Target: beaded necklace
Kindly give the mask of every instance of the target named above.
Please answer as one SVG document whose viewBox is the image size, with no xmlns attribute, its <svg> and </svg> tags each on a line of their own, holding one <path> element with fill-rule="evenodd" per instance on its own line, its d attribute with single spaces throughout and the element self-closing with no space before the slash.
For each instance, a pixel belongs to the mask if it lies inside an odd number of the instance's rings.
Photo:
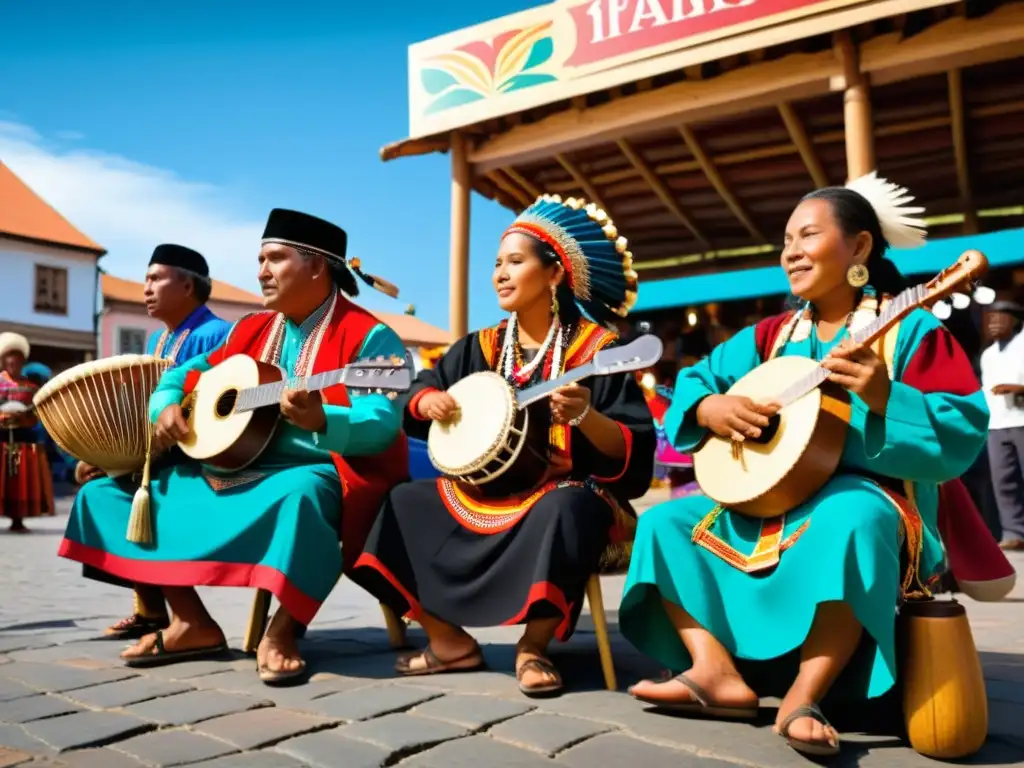
<svg viewBox="0 0 1024 768">
<path fill-rule="evenodd" d="M 565 330 L 561 325 L 557 316 L 553 317 L 551 325 L 542 345 L 529 363 L 525 363 L 518 337 L 519 332 L 517 315 L 513 312 L 508 321 L 501 355 L 499 359 L 499 368 L 507 382 L 515 388 L 521 388 L 529 382 L 538 367 L 544 364 L 542 375 L 552 379 L 560 375 L 564 357 L 565 337 Z"/>
</svg>

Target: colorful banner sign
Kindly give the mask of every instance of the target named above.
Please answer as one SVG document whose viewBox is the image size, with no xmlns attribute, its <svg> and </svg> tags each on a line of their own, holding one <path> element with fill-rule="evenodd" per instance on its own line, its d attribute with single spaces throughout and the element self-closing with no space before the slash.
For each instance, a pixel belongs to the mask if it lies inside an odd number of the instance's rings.
<svg viewBox="0 0 1024 768">
<path fill-rule="evenodd" d="M 891 11 L 893 0 L 558 0 L 546 5 L 452 33 L 410 47 L 410 135 L 416 137 L 435 133 L 668 71 L 680 67 L 676 53 L 715 41 L 852 5 L 877 6 L 879 18 Z"/>
</svg>

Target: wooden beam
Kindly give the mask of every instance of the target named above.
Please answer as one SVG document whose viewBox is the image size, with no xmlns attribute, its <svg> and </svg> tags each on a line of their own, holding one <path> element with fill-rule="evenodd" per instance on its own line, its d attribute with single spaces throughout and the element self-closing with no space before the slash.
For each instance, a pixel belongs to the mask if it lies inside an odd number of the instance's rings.
<svg viewBox="0 0 1024 768">
<path fill-rule="evenodd" d="M 621 139 L 616 142 L 619 148 L 639 174 L 647 183 L 668 210 L 680 220 L 699 242 L 708 248 L 712 247 L 709 240 L 701 231 L 693 220 L 682 208 L 674 195 L 659 175 L 655 173 L 641 155 L 625 139 Z"/>
<path fill-rule="evenodd" d="M 1024 47 L 1024 3 L 1005 3 L 982 17 L 969 19 L 962 16 L 956 16 L 941 22 L 910 38 L 904 40 L 899 32 L 877 37 L 860 44 L 860 70 L 870 75 L 872 83 L 877 87 L 888 83 L 947 72 L 953 68 L 962 68 L 1020 57 Z"/>
<path fill-rule="evenodd" d="M 542 194 L 540 190 L 535 185 L 510 166 L 503 169 L 506 174 L 517 184 L 527 192 L 534 200 Z"/>
<path fill-rule="evenodd" d="M 711 160 L 719 167 L 736 165 L 795 154 L 799 151 L 794 144 L 788 143 L 747 149 L 714 155 Z M 950 126 L 951 122 L 948 114 L 876 127 L 875 138 L 901 135 Z M 967 117 L 974 119 L 1003 116 L 1024 112 L 1024 99 L 972 108 Z M 691 172 L 699 170 L 699 165 L 694 159 L 668 161 L 652 167 L 652 171 L 658 176 Z M 593 183 L 605 186 L 632 179 L 640 175 L 634 167 L 629 167 L 604 172 L 590 177 Z M 845 141 L 845 132 L 841 130 L 832 130 L 810 136 L 809 140 L 815 147 L 839 143 Z M 549 192 L 556 193 L 571 192 L 575 187 L 573 182 L 552 182 L 547 188 Z"/>
<path fill-rule="evenodd" d="M 493 170 L 485 174 L 495 185 L 521 203 L 523 207 L 527 207 L 533 202 L 534 198 L 510 180 L 502 170 Z"/>
<path fill-rule="evenodd" d="M 557 113 L 529 125 L 523 125 L 485 141 L 470 154 L 471 163 L 483 171 L 516 163 L 545 158 L 602 142 L 649 131 L 653 129 L 714 118 L 776 104 L 780 100 L 805 98 L 828 92 L 830 78 L 840 73 L 839 64 L 830 50 L 814 54 L 794 54 L 778 60 L 745 67 L 708 80 L 681 82 L 626 97 L 582 111 L 570 110 Z"/>
<path fill-rule="evenodd" d="M 964 234 L 976 234 L 979 230 L 978 220 L 973 202 L 968 161 L 968 150 L 962 77 L 961 69 L 952 69 L 947 74 L 947 83 L 950 107 L 950 120 L 954 153 L 956 171 L 962 206 L 965 217 L 964 224 Z"/>
<path fill-rule="evenodd" d="M 611 216 L 611 213 L 606 206 L 597 190 L 582 171 L 564 155 L 556 154 L 555 158 L 560 165 L 570 174 L 578 186 L 587 197 L 589 201 L 594 203 Z"/>
<path fill-rule="evenodd" d="M 843 67 L 844 89 L 844 123 L 848 180 L 856 179 L 875 170 L 874 138 L 868 77 L 861 71 L 857 46 L 848 30 L 842 30 L 834 34 L 834 49 Z"/>
<path fill-rule="evenodd" d="M 471 174 L 471 168 L 468 158 L 468 147 L 464 134 L 453 131 L 451 138 L 451 202 L 449 288 L 450 295 L 449 330 L 453 338 L 461 338 L 468 333 L 468 288 Z"/>
<path fill-rule="evenodd" d="M 802 122 L 793 107 L 787 102 L 781 102 L 778 106 L 778 110 L 793 144 L 799 153 L 816 187 L 821 188 L 829 185 L 829 181 L 811 140 Z"/>
<path fill-rule="evenodd" d="M 715 189 L 732 212 L 753 237 L 764 243 L 769 242 L 765 236 L 752 220 L 740 202 L 728 187 L 724 179 L 701 145 L 696 135 L 688 125 L 680 125 L 679 131 L 690 152 L 694 157 L 705 176 Z"/>
</svg>

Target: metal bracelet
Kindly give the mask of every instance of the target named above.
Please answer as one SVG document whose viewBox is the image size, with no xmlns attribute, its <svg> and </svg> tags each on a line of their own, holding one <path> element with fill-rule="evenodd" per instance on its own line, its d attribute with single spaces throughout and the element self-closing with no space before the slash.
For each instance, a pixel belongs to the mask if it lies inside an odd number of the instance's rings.
<svg viewBox="0 0 1024 768">
<path fill-rule="evenodd" d="M 573 427 L 579 427 L 580 425 L 590 412 L 591 408 L 590 404 L 587 404 L 582 413 L 577 417 L 569 421 L 568 424 Z"/>
</svg>

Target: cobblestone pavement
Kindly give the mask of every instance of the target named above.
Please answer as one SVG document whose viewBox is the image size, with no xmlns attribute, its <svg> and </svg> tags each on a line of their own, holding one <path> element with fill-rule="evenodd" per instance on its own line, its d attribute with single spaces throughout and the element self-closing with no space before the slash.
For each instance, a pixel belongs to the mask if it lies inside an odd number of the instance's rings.
<svg viewBox="0 0 1024 768">
<path fill-rule="evenodd" d="M 82 768 L 193 765 L 211 768 L 358 768 L 396 765 L 420 768 L 538 768 L 564 766 L 781 767 L 807 764 L 770 731 L 774 702 L 766 699 L 763 719 L 755 725 L 691 720 L 653 713 L 621 692 L 604 691 L 590 620 L 585 616 L 573 640 L 553 650 L 571 692 L 551 700 L 529 700 L 520 695 L 510 671 L 517 632 L 509 627 L 478 631 L 491 671 L 396 680 L 381 616 L 372 598 L 348 583 L 340 584 L 309 631 L 303 650 L 315 674 L 307 685 L 275 690 L 259 684 L 252 659 L 239 654 L 224 660 L 185 663 L 139 673 L 122 667 L 116 658 L 122 644 L 99 639 L 100 629 L 130 610 L 130 596 L 123 590 L 81 580 L 77 566 L 54 555 L 65 517 L 33 521 L 31 536 L 0 535 L 0 768 L 22 765 Z M 971 765 L 1024 765 L 1024 589 L 1019 586 L 1012 599 L 1001 604 L 967 604 L 988 681 L 991 738 Z M 861 732 L 845 732 L 843 754 L 835 764 L 871 767 L 935 765 L 892 736 L 859 725 Z M 622 578 L 603 580 L 620 688 L 657 671 L 618 635 L 614 622 Z M 203 596 L 237 648 L 247 620 L 251 592 L 208 589 Z M 411 640 L 422 645 L 422 633 L 413 630 Z"/>
</svg>

